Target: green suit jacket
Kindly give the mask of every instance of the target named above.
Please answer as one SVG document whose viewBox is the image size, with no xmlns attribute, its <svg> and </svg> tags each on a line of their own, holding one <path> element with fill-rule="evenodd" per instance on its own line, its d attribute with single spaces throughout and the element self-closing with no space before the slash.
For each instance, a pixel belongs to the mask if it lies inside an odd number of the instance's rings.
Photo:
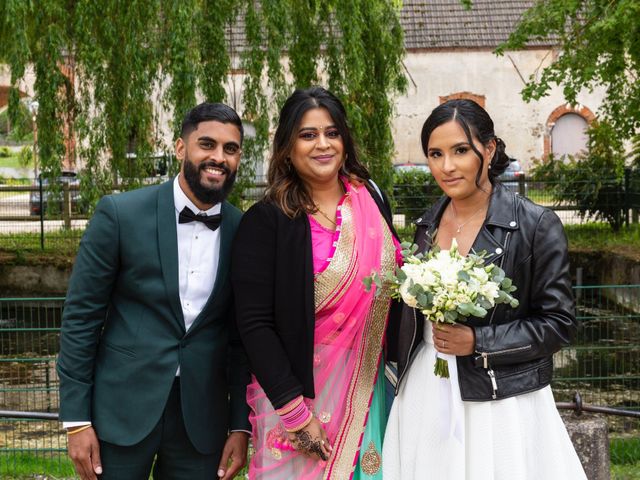
<svg viewBox="0 0 640 480">
<path fill-rule="evenodd" d="M 64 421 L 91 420 L 100 439 L 117 445 L 130 446 L 145 438 L 160 419 L 179 364 L 183 416 L 189 438 L 200 453 L 210 454 L 221 450 L 229 430 L 250 430 L 246 400 L 246 386 L 250 378 L 246 358 L 237 334 L 232 309 L 232 295 L 229 279 L 230 247 L 242 213 L 226 201 L 222 206 L 221 236 L 218 269 L 214 288 L 203 310 L 186 333 L 179 295 L 176 217 L 173 196 L 173 181 L 104 198 L 99 203 L 81 242 L 71 277 L 62 320 L 61 345 L 57 368 L 60 381 L 60 419 Z"/>
</svg>

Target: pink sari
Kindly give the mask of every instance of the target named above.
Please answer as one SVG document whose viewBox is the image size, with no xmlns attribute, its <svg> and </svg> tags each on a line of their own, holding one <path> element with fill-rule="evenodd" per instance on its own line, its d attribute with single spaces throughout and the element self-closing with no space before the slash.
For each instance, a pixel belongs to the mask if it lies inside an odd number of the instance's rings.
<svg viewBox="0 0 640 480">
<path fill-rule="evenodd" d="M 381 355 L 390 302 L 388 294 L 375 295 L 373 290 L 365 293 L 362 280 L 374 270 L 383 273 L 394 268 L 396 257 L 394 240 L 376 204 L 365 187 L 347 184 L 347 192 L 338 210 L 338 221 L 333 244 L 334 250 L 327 262 L 315 275 L 314 379 L 316 399 L 305 398 L 308 407 L 324 426 L 334 451 L 327 462 L 316 461 L 296 452 L 281 447 L 288 435 L 263 390 L 254 378 L 247 391 L 248 402 L 252 409 L 250 417 L 253 428 L 253 444 L 255 449 L 249 469 L 249 478 L 254 480 L 315 479 L 350 479 L 357 462 Z"/>
</svg>

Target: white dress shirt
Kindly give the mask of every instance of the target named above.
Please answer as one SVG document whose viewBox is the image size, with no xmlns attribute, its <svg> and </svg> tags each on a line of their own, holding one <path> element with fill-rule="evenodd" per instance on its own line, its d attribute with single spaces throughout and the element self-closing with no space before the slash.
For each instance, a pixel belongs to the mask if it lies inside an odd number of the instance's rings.
<svg viewBox="0 0 640 480">
<path fill-rule="evenodd" d="M 185 206 L 191 209 L 195 214 L 204 213 L 208 215 L 218 214 L 222 211 L 220 203 L 205 211 L 201 211 L 187 196 L 180 187 L 178 174 L 174 180 L 173 187 L 177 236 L 179 274 L 179 292 L 186 332 L 190 329 L 194 321 L 204 307 L 213 289 L 218 269 L 220 245 L 220 228 L 213 231 L 203 223 L 198 221 L 180 224 L 178 220 L 179 214 Z M 86 425 L 91 422 L 85 421 L 75 421 L 73 422 L 63 422 L 63 427 L 68 428 Z M 175 376 L 181 374 L 179 365 Z"/>
<path fill-rule="evenodd" d="M 195 214 L 204 213 L 208 215 L 220 214 L 221 210 L 221 204 L 217 204 L 204 212 L 197 208 L 182 190 L 179 184 L 177 175 L 174 181 L 175 220 L 177 227 L 177 237 L 179 272 L 179 292 L 185 324 L 185 330 L 189 330 L 193 323 L 204 307 L 213 289 L 216 277 L 219 260 L 220 240 L 220 228 L 213 231 L 203 223 L 198 221 L 180 224 L 178 220 L 179 214 L 185 206 L 192 210 Z"/>
</svg>

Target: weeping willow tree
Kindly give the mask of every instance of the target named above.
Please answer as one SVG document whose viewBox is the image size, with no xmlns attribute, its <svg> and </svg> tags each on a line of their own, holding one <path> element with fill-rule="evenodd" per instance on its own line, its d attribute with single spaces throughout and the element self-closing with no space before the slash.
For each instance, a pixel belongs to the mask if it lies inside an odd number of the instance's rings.
<svg viewBox="0 0 640 480">
<path fill-rule="evenodd" d="M 344 101 L 364 159 L 377 181 L 388 189 L 391 183 L 391 160 L 394 150 L 390 124 L 393 113 L 393 96 L 404 90 L 406 81 L 402 71 L 403 41 L 399 18 L 400 1 L 392 0 L 150 0 L 4 0 L 0 4 L 0 58 L 11 70 L 10 112 L 18 112 L 18 89 L 31 69 L 35 75 L 34 95 L 39 104 L 37 122 L 40 163 L 43 175 L 53 177 L 59 174 L 70 124 L 85 179 L 84 186 L 95 197 L 110 190 L 114 182 L 131 189 L 139 185 L 153 166 L 153 152 L 161 147 L 159 129 L 168 111 L 174 135 L 185 112 L 201 100 L 229 102 L 257 132 L 244 146 L 245 153 L 240 178 L 241 186 L 251 180 L 256 160 L 262 160 L 267 149 L 269 129 L 282 102 L 295 86 L 326 85 Z M 240 79 L 240 95 L 229 98 L 229 84 Z"/>
</svg>

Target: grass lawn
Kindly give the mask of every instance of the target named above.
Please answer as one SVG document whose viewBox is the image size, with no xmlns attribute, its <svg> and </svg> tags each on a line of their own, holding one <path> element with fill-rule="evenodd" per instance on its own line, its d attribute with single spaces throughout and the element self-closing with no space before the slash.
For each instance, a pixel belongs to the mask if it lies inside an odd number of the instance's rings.
<svg viewBox="0 0 640 480">
<path fill-rule="evenodd" d="M 610 251 L 622 254 L 640 261 L 640 224 L 633 224 L 628 227 L 624 227 L 618 232 L 613 232 L 609 225 L 604 223 L 587 223 L 589 224 L 566 225 L 565 228 L 569 242 L 570 250 L 605 251 Z"/>
<path fill-rule="evenodd" d="M 0 454 L 0 478 L 5 480 L 24 479 L 34 479 L 36 475 L 46 475 L 48 479 L 74 478 L 75 470 L 71 461 L 64 453 L 43 454 L 38 455 L 31 453 L 0 453 Z"/>
<path fill-rule="evenodd" d="M 10 156 L 6 157 L 0 157 L 0 168 L 28 169 L 33 170 L 33 161 L 32 159 L 25 165 L 21 163 L 20 158 L 20 153 L 16 151 L 17 152 L 12 152 Z"/>
<path fill-rule="evenodd" d="M 57 453 L 50 455 L 35 455 L 31 453 L 0 453 L 0 477 L 4 480 L 32 480 L 46 475 L 46 479 L 52 480 L 75 479 L 75 471 L 72 463 L 66 455 Z M 611 480 L 640 480 L 640 449 L 635 454 L 636 462 L 617 464 L 613 463 L 616 455 L 616 446 L 614 438 L 611 442 L 612 463 L 611 468 Z M 239 479 L 245 479 L 246 469 L 244 469 L 234 478 Z M 636 441 L 640 443 L 640 439 L 627 439 Z"/>
<path fill-rule="evenodd" d="M 634 464 L 618 465 L 612 465 L 611 470 L 611 480 L 640 480 L 640 462 Z"/>
<path fill-rule="evenodd" d="M 28 233 L 0 234 L 0 263 L 24 265 L 47 265 L 58 266 L 71 265 L 75 257 L 83 230 L 73 230 L 45 233 L 45 250 L 41 249 L 40 233 Z"/>
<path fill-rule="evenodd" d="M 72 462 L 65 453 L 44 454 L 36 455 L 32 453 L 0 453 L 0 478 L 3 480 L 35 480 L 36 478 L 40 480 L 65 480 L 76 479 L 75 470 Z M 245 475 L 247 471 L 246 468 L 236 475 L 235 480 L 246 479 Z"/>
</svg>

